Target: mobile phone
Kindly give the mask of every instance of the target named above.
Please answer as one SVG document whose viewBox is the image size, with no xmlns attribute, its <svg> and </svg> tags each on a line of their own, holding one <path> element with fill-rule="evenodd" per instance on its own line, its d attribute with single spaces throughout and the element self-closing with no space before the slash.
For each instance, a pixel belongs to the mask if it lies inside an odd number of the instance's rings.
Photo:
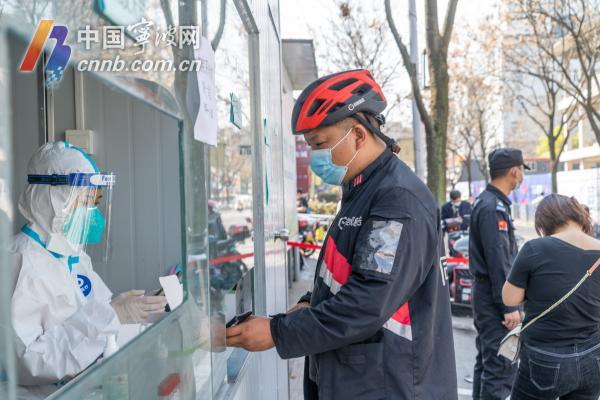
<svg viewBox="0 0 600 400">
<path fill-rule="evenodd" d="M 237 315 L 230 320 L 226 325 L 226 329 L 240 324 L 247 320 L 252 314 L 252 311 L 249 311 L 242 314 Z"/>
</svg>

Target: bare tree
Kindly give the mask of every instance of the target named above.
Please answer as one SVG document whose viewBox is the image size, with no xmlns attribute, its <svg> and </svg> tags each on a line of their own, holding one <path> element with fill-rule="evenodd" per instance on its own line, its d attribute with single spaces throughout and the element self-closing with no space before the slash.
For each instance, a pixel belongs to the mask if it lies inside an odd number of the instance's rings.
<svg viewBox="0 0 600 400">
<path fill-rule="evenodd" d="M 46 15 L 49 8 L 51 4 L 51 0 L 27 0 L 23 1 L 15 0 L 7 0 L 5 4 L 15 10 L 15 14 L 24 16 L 27 22 L 29 22 L 32 26 L 36 26 L 39 22 L 42 17 Z"/>
<path fill-rule="evenodd" d="M 355 69 L 368 69 L 383 89 L 390 88 L 394 85 L 401 62 L 398 57 L 390 56 L 388 49 L 390 41 L 387 28 L 384 21 L 364 10 L 361 5 L 352 0 L 335 0 L 335 7 L 339 12 L 329 18 L 328 23 L 330 29 L 326 35 L 317 32 L 311 28 L 312 37 L 314 38 L 319 60 L 325 60 L 320 66 L 327 74 L 342 70 Z M 401 94 L 389 95 L 392 91 L 388 90 L 388 105 L 386 116 L 400 103 Z"/>
<path fill-rule="evenodd" d="M 449 0 L 442 31 L 440 32 L 438 19 L 437 0 L 425 0 L 425 16 L 427 53 L 431 83 L 431 94 L 429 102 L 429 112 L 425 105 L 424 98 L 418 83 L 416 67 L 411 63 L 409 53 L 395 25 L 389 0 L 384 0 L 387 20 L 395 41 L 400 51 L 405 68 L 409 75 L 413 94 L 425 129 L 427 153 L 427 184 L 439 202 L 443 202 L 445 198 L 446 186 L 446 157 L 449 110 L 448 90 L 449 86 L 448 61 L 448 49 L 452 33 L 458 0 Z"/>
<path fill-rule="evenodd" d="M 470 197 L 472 194 L 472 185 L 473 179 L 471 166 L 475 160 L 476 162 L 475 151 L 477 146 L 474 140 L 474 137 L 469 126 L 461 126 L 449 139 L 448 146 L 448 150 L 459 158 L 462 168 L 466 168 L 467 175 L 468 191 Z M 462 174 L 458 173 L 455 181 L 451 181 L 450 187 L 454 187 Z"/>
<path fill-rule="evenodd" d="M 240 147 L 243 137 L 250 133 L 246 131 L 236 132 L 230 127 L 219 131 L 219 142 L 216 148 L 211 148 L 211 166 L 215 168 L 215 177 L 214 181 L 218 187 L 224 190 L 226 204 L 230 206 L 232 194 L 235 192 L 234 187 L 238 180 L 242 187 L 244 182 L 249 182 L 251 179 L 251 158 L 247 155 L 240 154 Z M 220 193 L 216 198 L 222 200 Z"/>
<path fill-rule="evenodd" d="M 554 70 L 548 75 L 534 71 L 528 71 L 528 74 L 542 81 L 549 80 L 561 91 L 574 100 L 584 113 L 597 140 L 600 144 L 600 107 L 598 107 L 600 90 L 600 81 L 598 75 L 600 68 L 600 0 L 578 0 L 564 1 L 542 0 L 519 0 L 514 12 L 515 18 L 523 20 L 530 31 L 533 42 L 540 54 L 546 58 Z"/>
<path fill-rule="evenodd" d="M 484 179 L 489 180 L 486 158 L 497 126 L 495 125 L 492 110 L 489 106 L 491 97 L 494 92 L 492 87 L 483 78 L 473 74 L 468 74 L 464 72 L 452 74 L 453 80 L 452 90 L 454 95 L 450 103 L 451 114 L 449 121 L 448 149 L 464 161 L 467 170 L 469 189 L 469 195 L 471 195 L 472 173 L 472 167 L 475 163 Z"/>
<path fill-rule="evenodd" d="M 551 161 L 552 191 L 558 192 L 557 175 L 560 157 L 569 138 L 570 130 L 564 128 L 573 123 L 578 105 L 585 109 L 592 94 L 578 88 L 586 83 L 591 91 L 594 71 L 589 75 L 583 74 L 581 80 L 574 77 L 569 67 L 573 55 L 572 51 L 567 51 L 563 45 L 566 31 L 562 23 L 556 22 L 561 19 L 555 4 L 547 1 L 527 1 L 521 0 L 513 13 L 508 13 L 508 22 L 514 26 L 520 26 L 520 33 L 512 37 L 510 43 L 504 48 L 505 58 L 509 66 L 510 77 L 507 82 L 515 100 L 526 115 L 544 136 Z M 600 125 L 593 126 L 596 115 L 600 116 L 590 103 L 592 110 L 585 113 L 590 119 L 590 124 L 596 133 L 596 137 L 600 139 Z M 571 99 L 570 103 L 566 106 L 560 104 L 563 98 Z M 574 9 L 570 6 L 560 8 L 561 12 Z M 593 61 L 584 56 L 589 64 Z"/>
<path fill-rule="evenodd" d="M 452 94 L 449 105 L 450 109 L 448 144 L 450 151 L 464 160 L 467 168 L 470 193 L 472 180 L 472 166 L 476 165 L 484 179 L 488 181 L 487 155 L 496 137 L 501 117 L 496 108 L 491 105 L 499 98 L 500 84 L 498 80 L 500 65 L 496 52 L 501 45 L 501 36 L 498 32 L 497 24 L 490 15 L 476 27 L 465 25 L 460 27 L 462 35 L 452 42 L 449 55 L 450 90 Z"/>
</svg>

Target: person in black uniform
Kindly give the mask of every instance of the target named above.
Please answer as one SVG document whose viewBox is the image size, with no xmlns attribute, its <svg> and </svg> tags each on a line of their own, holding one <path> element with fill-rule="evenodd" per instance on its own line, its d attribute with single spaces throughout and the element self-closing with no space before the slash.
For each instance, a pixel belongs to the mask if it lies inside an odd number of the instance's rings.
<svg viewBox="0 0 600 400">
<path fill-rule="evenodd" d="M 511 202 L 508 196 L 523 181 L 524 169 L 530 169 L 524 164 L 521 151 L 516 149 L 503 148 L 492 151 L 488 156 L 491 182 L 475 201 L 471 215 L 469 249 L 470 269 L 475 278 L 473 294 L 473 308 L 474 322 L 477 332 L 476 342 L 477 352 L 473 381 L 473 399 L 492 400 L 504 400 L 509 396 L 517 367 L 497 354 L 500 342 L 507 333 L 521 322 L 521 314 L 517 308 L 505 306 L 502 301 L 502 289 L 513 260 L 518 252 L 511 212 Z"/>
<path fill-rule="evenodd" d="M 469 227 L 470 216 L 471 212 L 471 204 L 461 199 L 461 192 L 457 190 L 452 190 L 450 193 L 450 200 L 442 206 L 441 211 L 442 227 L 445 233 L 448 234 L 448 247 L 450 256 L 455 256 L 456 252 L 453 247 L 453 242 L 461 237 L 461 232 L 467 231 Z"/>
<path fill-rule="evenodd" d="M 366 69 L 338 73 L 321 78 L 304 89 L 294 108 L 292 123 L 294 133 L 303 134 L 311 149 L 311 169 L 327 183 L 341 185 L 343 190 L 341 208 L 329 229 L 317 265 L 313 292 L 302 298 L 303 302 L 286 313 L 269 318 L 257 317 L 227 330 L 227 344 L 254 351 L 265 350 L 275 346 L 278 353 L 284 359 L 308 355 L 305 373 L 305 399 L 335 400 L 340 399 L 457 400 L 457 384 L 448 289 L 440 261 L 441 235 L 440 213 L 435 200 L 425 184 L 394 154 L 400 148 L 378 129 L 384 120 L 379 114 L 386 108 L 386 102 L 380 87 Z"/>
<path fill-rule="evenodd" d="M 449 232 L 453 230 L 467 230 L 469 226 L 469 219 L 471 211 L 471 206 L 468 202 L 461 199 L 461 192 L 457 190 L 452 190 L 449 195 L 450 200 L 442 206 L 441 212 L 441 216 L 445 232 Z"/>
</svg>

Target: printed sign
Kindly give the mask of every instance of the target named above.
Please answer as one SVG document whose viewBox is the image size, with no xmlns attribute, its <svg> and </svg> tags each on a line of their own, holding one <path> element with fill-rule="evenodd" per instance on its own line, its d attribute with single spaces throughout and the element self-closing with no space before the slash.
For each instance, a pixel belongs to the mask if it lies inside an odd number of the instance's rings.
<svg viewBox="0 0 600 400">
<path fill-rule="evenodd" d="M 197 72 L 197 82 L 199 94 L 199 107 L 194 126 L 194 138 L 199 141 L 206 143 L 212 146 L 216 146 L 217 142 L 217 109 L 215 79 L 215 56 L 210 41 L 202 36 L 200 48 L 194 50 L 195 58 L 201 63 L 201 67 Z"/>
<path fill-rule="evenodd" d="M 242 127 L 242 118 L 241 103 L 238 97 L 234 93 L 230 93 L 230 122 L 238 128 L 241 129 Z"/>
</svg>

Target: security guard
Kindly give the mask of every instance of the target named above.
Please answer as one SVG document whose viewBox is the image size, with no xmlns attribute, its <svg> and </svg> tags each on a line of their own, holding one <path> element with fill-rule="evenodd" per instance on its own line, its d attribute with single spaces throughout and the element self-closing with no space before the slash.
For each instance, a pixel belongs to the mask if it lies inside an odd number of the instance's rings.
<svg viewBox="0 0 600 400">
<path fill-rule="evenodd" d="M 511 201 L 508 196 L 523 181 L 524 169 L 530 169 L 525 164 L 520 150 L 508 148 L 494 150 L 488 157 L 491 182 L 474 203 L 470 224 L 470 241 L 469 245 L 470 269 L 475 277 L 473 296 L 474 323 L 477 331 L 476 345 L 477 351 L 473 382 L 473 399 L 504 400 L 509 396 L 516 369 L 510 362 L 497 355 L 500 341 L 507 333 L 521 322 L 521 315 L 517 308 L 505 306 L 502 301 L 502 289 L 513 260 L 518 250 L 511 214 Z"/>
</svg>

